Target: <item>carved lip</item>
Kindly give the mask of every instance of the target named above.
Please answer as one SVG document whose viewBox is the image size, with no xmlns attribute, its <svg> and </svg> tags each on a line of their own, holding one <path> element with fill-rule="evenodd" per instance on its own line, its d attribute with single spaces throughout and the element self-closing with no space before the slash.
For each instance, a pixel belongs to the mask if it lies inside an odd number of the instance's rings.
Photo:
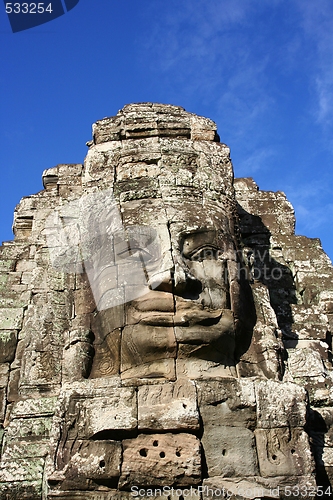
<svg viewBox="0 0 333 500">
<path fill-rule="evenodd" d="M 159 312 L 170 313 L 174 314 L 175 308 L 174 297 L 172 293 L 151 291 L 148 293 L 133 301 L 132 300 L 132 305 L 137 311 L 144 312 Z"/>
<path fill-rule="evenodd" d="M 223 313 L 222 309 L 214 309 L 204 308 L 202 304 L 177 296 L 167 292 L 160 292 L 152 291 L 131 303 L 134 309 L 133 314 L 140 323 L 159 326 L 188 326 L 212 319 L 219 320 Z"/>
</svg>

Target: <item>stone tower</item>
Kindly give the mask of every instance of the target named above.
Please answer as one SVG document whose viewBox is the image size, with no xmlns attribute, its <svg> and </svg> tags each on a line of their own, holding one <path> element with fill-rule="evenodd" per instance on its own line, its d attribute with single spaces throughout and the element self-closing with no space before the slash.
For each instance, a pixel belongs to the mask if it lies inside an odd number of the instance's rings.
<svg viewBox="0 0 333 500">
<path fill-rule="evenodd" d="M 316 493 L 328 499 L 333 471 L 333 442 L 331 437 L 333 418 L 332 384 L 333 268 L 318 240 L 294 235 L 294 210 L 283 193 L 261 192 L 252 179 L 234 179 L 229 148 L 219 140 L 214 122 L 175 106 L 148 103 L 127 105 L 116 115 L 93 124 L 93 137 L 84 164 L 62 165 L 43 171 L 44 190 L 21 201 L 14 212 L 14 240 L 0 247 L 0 314 L 1 430 L 0 499 L 109 500 L 116 498 L 148 497 L 243 498 L 313 498 Z"/>
</svg>

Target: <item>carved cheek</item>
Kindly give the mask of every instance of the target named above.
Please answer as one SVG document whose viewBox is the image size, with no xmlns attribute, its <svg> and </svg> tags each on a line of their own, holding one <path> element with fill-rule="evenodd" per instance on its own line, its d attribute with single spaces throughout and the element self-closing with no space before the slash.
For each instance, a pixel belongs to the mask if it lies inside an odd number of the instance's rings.
<svg viewBox="0 0 333 500">
<path fill-rule="evenodd" d="M 190 263 L 188 267 L 191 273 L 195 278 L 201 282 L 204 287 L 208 288 L 212 288 L 216 287 L 226 289 L 228 282 L 225 269 L 225 264 L 223 261 L 215 260 L 205 260 L 201 262 L 195 261 Z"/>
</svg>

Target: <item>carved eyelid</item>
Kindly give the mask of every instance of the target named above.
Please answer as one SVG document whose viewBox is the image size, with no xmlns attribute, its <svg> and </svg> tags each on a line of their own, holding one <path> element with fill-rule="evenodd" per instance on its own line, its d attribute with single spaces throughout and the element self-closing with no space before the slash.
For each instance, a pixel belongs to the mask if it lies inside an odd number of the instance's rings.
<svg viewBox="0 0 333 500">
<path fill-rule="evenodd" d="M 194 250 L 190 252 L 188 257 L 191 258 L 194 256 L 199 254 L 204 251 L 209 251 L 214 250 L 212 251 L 217 252 L 220 250 L 217 246 L 213 245 L 204 245 L 200 247 L 199 247 Z"/>
</svg>

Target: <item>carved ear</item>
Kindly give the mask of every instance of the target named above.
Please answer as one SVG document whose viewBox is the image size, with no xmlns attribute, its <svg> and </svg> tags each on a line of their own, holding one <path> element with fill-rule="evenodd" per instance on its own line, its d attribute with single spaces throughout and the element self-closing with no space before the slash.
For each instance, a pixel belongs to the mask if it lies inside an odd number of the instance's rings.
<svg viewBox="0 0 333 500">
<path fill-rule="evenodd" d="M 60 272 L 75 273 L 83 273 L 83 265 L 81 251 L 81 234 L 79 220 L 79 201 L 75 200 L 53 211 L 46 220 L 44 232 L 46 236 L 47 245 L 49 252 L 51 265 Z"/>
<path fill-rule="evenodd" d="M 83 196 L 57 208 L 47 217 L 44 231 L 46 236 L 50 257 L 51 265 L 59 271 L 71 273 L 83 273 L 84 267 L 91 266 L 96 252 L 100 253 L 103 249 L 108 250 L 108 244 L 104 243 L 101 249 L 101 242 L 112 237 L 113 232 L 122 229 L 121 215 L 114 199 L 112 189 Z"/>
</svg>

